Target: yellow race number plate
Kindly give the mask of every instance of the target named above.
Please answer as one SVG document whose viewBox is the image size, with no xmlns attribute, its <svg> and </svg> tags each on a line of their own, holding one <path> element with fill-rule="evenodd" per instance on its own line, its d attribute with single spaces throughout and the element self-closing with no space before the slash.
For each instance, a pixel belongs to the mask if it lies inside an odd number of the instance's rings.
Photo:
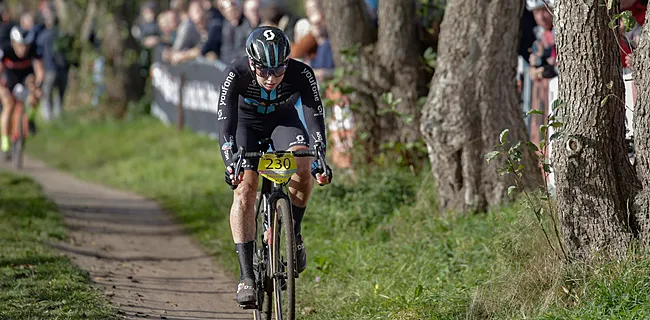
<svg viewBox="0 0 650 320">
<path fill-rule="evenodd" d="M 271 154 L 263 154 L 258 165 L 258 173 L 264 177 L 278 184 L 282 184 L 288 182 L 293 174 L 297 171 L 297 166 L 294 155 L 291 153 L 285 153 L 281 155 Z"/>
</svg>

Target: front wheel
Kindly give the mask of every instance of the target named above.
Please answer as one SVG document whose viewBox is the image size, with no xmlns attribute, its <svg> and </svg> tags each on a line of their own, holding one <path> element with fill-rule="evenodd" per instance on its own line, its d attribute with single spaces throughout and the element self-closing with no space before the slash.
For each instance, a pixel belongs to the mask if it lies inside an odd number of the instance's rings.
<svg viewBox="0 0 650 320">
<path fill-rule="evenodd" d="M 287 199 L 279 199 L 276 204 L 276 211 L 273 218 L 273 241 L 271 244 L 271 272 L 273 279 L 273 290 L 275 317 L 276 320 L 295 320 L 295 314 L 295 241 L 293 227 L 293 219 Z"/>
</svg>

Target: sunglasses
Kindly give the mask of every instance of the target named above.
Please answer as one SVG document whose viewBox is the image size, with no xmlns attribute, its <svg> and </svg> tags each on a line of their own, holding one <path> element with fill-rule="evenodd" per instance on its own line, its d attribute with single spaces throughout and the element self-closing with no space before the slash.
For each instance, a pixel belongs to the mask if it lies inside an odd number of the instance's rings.
<svg viewBox="0 0 650 320">
<path fill-rule="evenodd" d="M 255 69 L 256 75 L 264 78 L 268 78 L 271 74 L 276 77 L 279 77 L 285 74 L 287 68 L 287 64 L 286 63 L 275 67 L 265 67 L 257 65 L 256 64 Z"/>
</svg>

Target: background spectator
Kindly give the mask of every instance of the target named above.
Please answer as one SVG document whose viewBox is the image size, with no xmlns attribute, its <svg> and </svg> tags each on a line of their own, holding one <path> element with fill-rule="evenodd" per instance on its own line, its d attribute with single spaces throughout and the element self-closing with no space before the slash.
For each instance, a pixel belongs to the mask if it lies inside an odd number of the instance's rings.
<svg viewBox="0 0 650 320">
<path fill-rule="evenodd" d="M 521 33 L 518 54 L 517 83 L 517 87 L 521 94 L 521 100 L 523 104 L 523 112 L 528 112 L 531 108 L 532 83 L 529 72 L 530 70 L 530 66 L 529 61 L 531 52 L 531 48 L 536 39 L 534 29 L 537 26 L 533 14 L 525 7 L 520 22 Z M 528 127 L 530 118 L 526 118 L 525 122 Z"/>
<path fill-rule="evenodd" d="M 316 25 L 314 25 L 312 33 L 316 39 L 317 45 L 317 50 L 315 55 L 311 62 L 311 65 L 319 82 L 321 82 L 330 77 L 333 73 L 335 65 L 329 39 L 327 34 L 327 30 L 323 19 Z"/>
<path fill-rule="evenodd" d="M 170 10 L 172 10 L 176 12 L 178 16 L 181 25 L 188 17 L 187 18 L 187 13 L 188 5 L 187 0 L 171 0 L 170 3 Z"/>
<path fill-rule="evenodd" d="M 158 15 L 157 19 L 158 27 L 160 31 L 160 43 L 167 47 L 172 47 L 173 43 L 176 36 L 176 30 L 178 26 L 178 16 L 176 12 L 172 10 L 167 10 Z"/>
<path fill-rule="evenodd" d="M 532 79 L 552 78 L 558 75 L 555 68 L 557 55 L 553 30 L 553 16 L 551 12 L 552 7 L 548 6 L 542 1 L 536 1 L 536 4 L 527 7 L 533 14 L 537 27 L 535 28 L 536 40 L 533 44 L 529 58 L 529 62 L 531 69 L 530 74 Z"/>
<path fill-rule="evenodd" d="M 249 22 L 252 28 L 256 28 L 260 23 L 260 16 L 259 12 L 260 6 L 260 0 L 245 0 L 243 7 L 243 13 L 245 17 Z"/>
<path fill-rule="evenodd" d="M 331 158 L 333 164 L 342 169 L 347 169 L 352 167 L 352 162 L 351 151 L 354 150 L 354 120 L 352 112 L 349 106 L 349 99 L 342 94 L 340 90 L 331 85 L 327 89 L 326 94 L 327 98 L 331 100 L 333 104 L 331 115 L 327 121 L 330 138 L 332 139 L 333 145 Z"/>
<path fill-rule="evenodd" d="M 143 78 L 147 77 L 149 68 L 151 64 L 152 49 L 160 42 L 160 31 L 156 22 L 156 3 L 153 1 L 148 1 L 141 6 L 139 20 L 133 27 L 131 31 L 135 39 L 140 43 L 141 47 L 139 57 L 141 71 L 140 73 Z"/>
<path fill-rule="evenodd" d="M 173 49 L 176 49 L 169 54 L 169 61 L 172 63 L 179 63 L 197 58 L 212 51 L 213 57 L 217 57 L 218 48 L 216 44 L 217 40 L 209 41 L 210 35 L 214 38 L 218 38 L 221 28 L 214 20 L 210 20 L 200 1 L 196 0 L 190 2 L 188 14 L 189 14 L 189 19 L 185 29 L 179 30 L 174 45 Z M 182 43 L 181 49 L 175 48 L 178 41 Z"/>
<path fill-rule="evenodd" d="M 156 5 L 154 1 L 149 1 L 142 5 L 138 24 L 134 25 L 132 32 L 135 38 L 146 48 L 152 48 L 158 44 L 160 31 L 156 22 Z"/>
<path fill-rule="evenodd" d="M 221 36 L 217 45 L 219 54 L 219 59 L 225 63 L 229 63 L 245 55 L 245 44 L 249 34 L 253 30 L 248 20 L 244 17 L 242 3 L 238 0 L 223 0 L 219 2 L 219 9 L 225 18 L 222 31 Z"/>
<path fill-rule="evenodd" d="M 261 21 L 261 25 L 273 26 L 283 30 L 291 42 L 297 41 L 295 34 L 295 27 L 300 18 L 297 16 L 290 13 L 284 6 L 277 2 L 266 2 L 261 5 L 259 12 Z"/>
<path fill-rule="evenodd" d="M 223 22 L 224 18 L 220 11 L 213 5 L 213 1 L 209 0 L 202 0 L 202 5 L 207 14 L 208 20 L 218 23 L 220 26 Z"/>
<path fill-rule="evenodd" d="M 4 46 L 10 44 L 10 31 L 16 24 L 12 19 L 9 11 L 7 7 L 4 3 L 0 3 L 0 45 Z"/>
<path fill-rule="evenodd" d="M 42 57 L 45 69 L 45 75 L 42 87 L 41 109 L 43 120 L 48 121 L 53 118 L 58 118 L 61 114 L 63 110 L 63 104 L 68 81 L 68 77 L 70 65 L 67 60 L 64 53 L 56 49 L 55 42 L 59 36 L 60 32 L 55 15 L 44 16 L 45 26 L 46 28 L 39 34 L 37 42 L 42 49 Z M 57 89 L 58 95 L 54 96 L 52 92 Z"/>
<path fill-rule="evenodd" d="M 316 57 L 319 45 L 318 38 L 323 33 L 321 29 L 324 25 L 320 25 L 323 20 L 323 16 L 319 1 L 317 0 L 305 0 L 305 12 L 308 18 L 302 19 L 296 24 L 301 24 L 300 40 L 295 43 L 292 47 L 291 58 L 300 59 L 309 62 Z M 306 25 L 305 20 L 308 24 L 308 31 L 303 37 L 302 33 Z"/>
<path fill-rule="evenodd" d="M 621 0 L 619 4 L 621 11 L 630 10 L 635 20 L 636 24 L 629 32 L 625 30 L 624 21 L 620 19 L 619 29 L 621 48 L 620 46 L 622 67 L 623 66 L 625 73 L 630 73 L 633 66 L 633 52 L 637 46 L 645 20 L 648 0 Z"/>
<path fill-rule="evenodd" d="M 176 11 L 177 11 L 181 19 L 180 24 L 178 28 L 175 40 L 172 46 L 172 49 L 177 51 L 190 49 L 196 46 L 200 41 L 201 36 L 194 23 L 190 17 L 189 12 L 189 7 L 199 8 L 199 10 L 203 11 L 201 5 L 196 1 L 192 1 L 188 7 L 176 7 Z M 195 19 L 197 18 L 195 14 Z"/>
</svg>

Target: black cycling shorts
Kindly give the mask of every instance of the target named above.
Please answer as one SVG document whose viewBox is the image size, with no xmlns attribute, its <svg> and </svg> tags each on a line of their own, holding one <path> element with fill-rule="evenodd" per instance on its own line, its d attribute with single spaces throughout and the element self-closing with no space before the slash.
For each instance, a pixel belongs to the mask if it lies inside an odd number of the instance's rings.
<svg viewBox="0 0 650 320">
<path fill-rule="evenodd" d="M 4 78 L 6 86 L 9 90 L 11 92 L 13 92 L 14 87 L 18 84 L 25 84 L 25 80 L 28 78 L 31 73 L 23 72 L 5 72 Z"/>
<path fill-rule="evenodd" d="M 240 102 L 238 114 L 238 122 L 236 136 L 237 145 L 244 146 L 246 151 L 260 151 L 261 147 L 260 141 L 269 138 L 273 141 L 274 150 L 287 150 L 291 147 L 296 146 L 309 146 L 310 139 L 307 131 L 299 116 L 297 109 L 292 105 L 286 105 L 279 107 L 273 112 L 266 114 L 259 113 L 249 105 L 240 105 L 244 102 Z M 244 170 L 250 170 L 257 171 L 258 160 L 254 159 L 247 159 L 243 166 Z"/>
</svg>

